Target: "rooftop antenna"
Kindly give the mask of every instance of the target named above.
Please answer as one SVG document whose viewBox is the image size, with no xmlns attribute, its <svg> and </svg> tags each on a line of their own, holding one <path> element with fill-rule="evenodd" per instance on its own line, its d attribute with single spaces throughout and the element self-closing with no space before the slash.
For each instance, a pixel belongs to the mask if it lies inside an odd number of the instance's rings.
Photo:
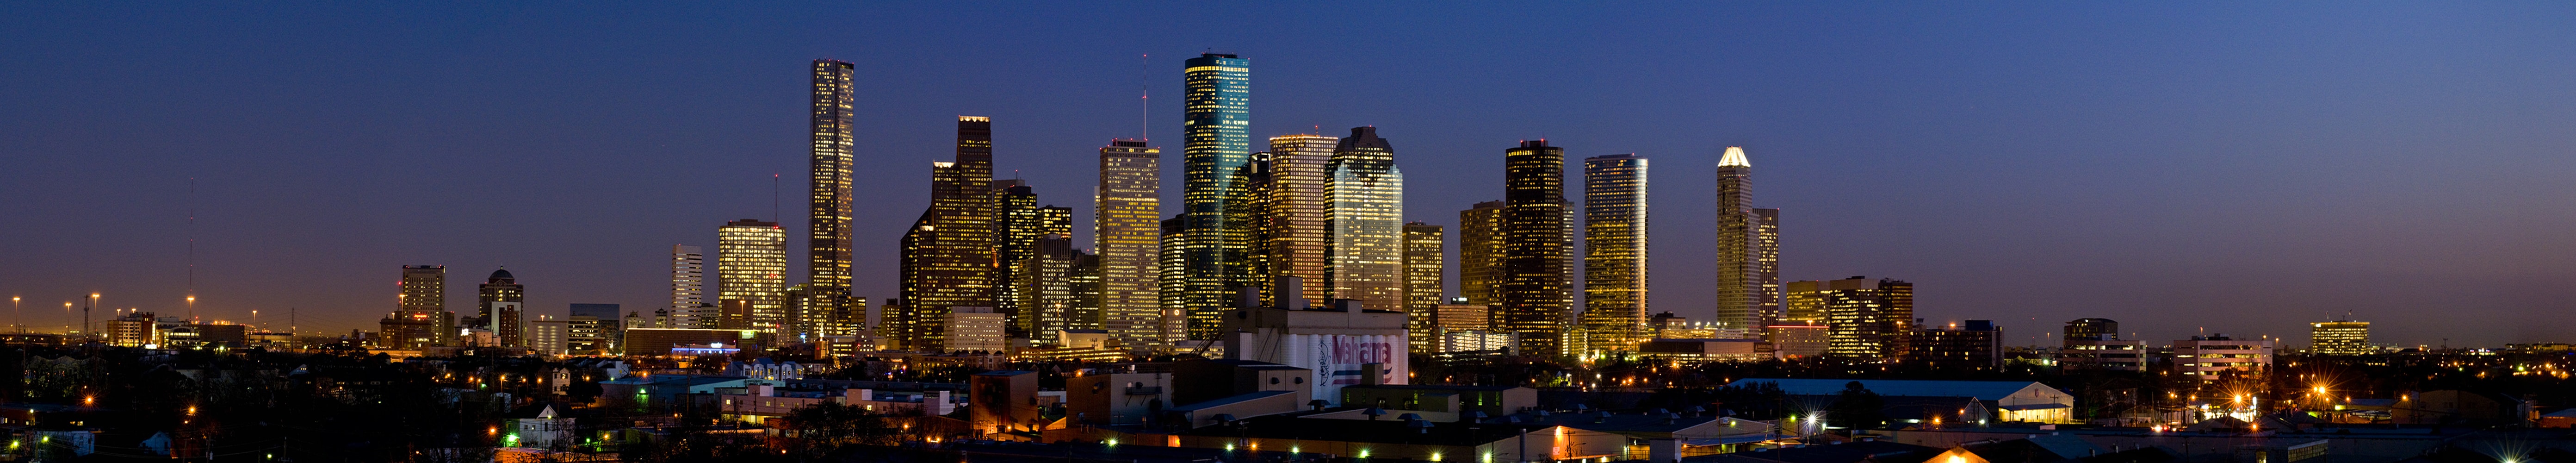
<svg viewBox="0 0 2576 463">
<path fill-rule="evenodd" d="M 1149 94 L 1150 82 L 1150 54 L 1140 54 L 1140 130 L 1139 141 L 1147 140 L 1150 132 L 1150 98 Z"/>
<path fill-rule="evenodd" d="M 772 222 L 777 223 L 780 219 L 780 173 L 773 173 L 773 211 Z"/>
<path fill-rule="evenodd" d="M 188 316 L 191 323 L 196 323 L 198 319 L 193 306 L 196 299 L 194 292 L 194 246 L 196 239 L 194 225 L 197 210 L 195 198 L 195 191 L 196 179 L 192 177 L 189 180 L 189 194 L 188 198 L 189 210 L 187 220 L 187 247 L 185 264 L 187 273 L 187 280 L 186 297 Z"/>
</svg>

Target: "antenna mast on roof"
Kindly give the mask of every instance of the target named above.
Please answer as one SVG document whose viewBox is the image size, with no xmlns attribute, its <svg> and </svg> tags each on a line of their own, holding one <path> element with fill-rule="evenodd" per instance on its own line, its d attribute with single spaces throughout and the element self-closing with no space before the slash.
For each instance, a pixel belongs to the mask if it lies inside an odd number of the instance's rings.
<svg viewBox="0 0 2576 463">
<path fill-rule="evenodd" d="M 1150 132 L 1150 54 L 1140 54 L 1140 141 L 1147 140 Z"/>
<path fill-rule="evenodd" d="M 197 323 L 197 317 L 194 311 L 194 304 L 196 297 L 194 293 L 194 252 L 195 236 L 194 221 L 197 210 L 195 199 L 195 180 L 192 176 L 189 180 L 188 200 L 189 210 L 187 221 L 187 247 L 185 264 L 187 273 L 186 301 L 190 323 Z"/>
</svg>

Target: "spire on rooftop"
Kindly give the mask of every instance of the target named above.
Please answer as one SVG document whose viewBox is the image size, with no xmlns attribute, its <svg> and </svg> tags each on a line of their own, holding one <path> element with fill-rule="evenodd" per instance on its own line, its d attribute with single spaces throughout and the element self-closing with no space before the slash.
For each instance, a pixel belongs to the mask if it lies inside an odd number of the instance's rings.
<svg viewBox="0 0 2576 463">
<path fill-rule="evenodd" d="M 1728 147 L 1724 152 L 1718 165 L 1722 167 L 1731 166 L 1750 167 L 1749 163 L 1743 150 L 1741 147 Z"/>
</svg>

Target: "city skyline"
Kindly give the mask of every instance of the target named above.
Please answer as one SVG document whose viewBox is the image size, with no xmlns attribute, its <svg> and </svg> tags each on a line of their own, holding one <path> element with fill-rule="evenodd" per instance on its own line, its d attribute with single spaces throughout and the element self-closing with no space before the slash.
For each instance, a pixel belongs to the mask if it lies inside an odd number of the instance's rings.
<svg viewBox="0 0 2576 463">
<path fill-rule="evenodd" d="M 2571 275 L 2564 241 L 2548 238 L 2576 209 L 2560 202 L 2478 205 L 2483 197 L 2563 197 L 2567 161 L 2517 158 L 2565 151 L 2572 140 L 2543 133 L 2564 111 L 2472 131 L 2455 126 L 2486 121 L 2469 108 L 2516 109 L 2493 101 L 2438 102 L 2385 97 L 2372 102 L 2447 109 L 2442 130 L 2386 138 L 2315 126 L 2356 119 L 2315 109 L 2271 130 L 2196 126 L 2083 138 L 2008 141 L 2005 129 L 1932 134 L 1966 122 L 1935 120 L 1958 112 L 1999 125 L 2037 124 L 2062 133 L 2100 133 L 2107 126 L 2038 121 L 2069 113 L 2121 123 L 2118 111 L 2190 111 L 2138 104 L 2069 111 L 2044 98 L 1921 98 L 1887 109 L 1845 107 L 1765 123 L 1757 115 L 1705 113 L 1628 130 L 1582 119 L 1616 112 L 1650 93 L 1552 82 L 1520 82 L 1492 95 L 1465 97 L 1426 81 L 1334 77 L 1333 49 L 1240 38 L 1204 37 L 1145 44 L 1149 102 L 1144 136 L 1176 156 L 1162 163 L 1164 218 L 1180 211 L 1179 62 L 1205 43 L 1255 62 L 1252 139 L 1371 124 L 1403 133 L 1408 171 L 1404 220 L 1456 226 L 1452 213 L 1502 196 L 1500 148 L 1517 140 L 1548 138 L 1570 160 L 1629 151 L 1657 158 L 1653 311 L 1705 316 L 1713 305 L 1708 273 L 1713 169 L 1718 151 L 1741 144 L 1763 160 L 1758 206 L 1795 210 L 1782 239 L 1784 280 L 1823 280 L 1864 273 L 1923 284 L 1918 313 L 1930 323 L 1989 318 L 2014 329 L 2010 344 L 2049 344 L 2056 324 L 2085 316 L 2119 319 L 2142 339 L 2178 339 L 2199 330 L 2303 339 L 2307 324 L 2350 309 L 2381 325 L 2372 338 L 2406 345 L 2565 341 L 2545 332 L 2492 330 L 2414 313 L 2467 311 L 2527 327 L 2567 322 L 2543 291 L 2486 296 L 2468 281 L 2526 287 Z M 1102 139 L 1137 136 L 1122 123 L 1068 124 L 1138 110 L 1115 66 L 1055 66 L 1037 73 L 1096 73 L 1051 91 L 1109 96 L 1023 107 L 977 98 L 931 103 L 902 93 L 971 94 L 923 82 L 962 76 L 964 71 L 886 69 L 890 55 L 849 57 L 856 49 L 789 48 L 743 64 L 752 72 L 654 82 L 676 93 L 716 88 L 758 101 L 711 115 L 644 115 L 671 135 L 572 125 L 567 133 L 535 133 L 456 120 L 485 111 L 453 104 L 511 105 L 478 95 L 425 112 L 369 122 L 431 124 L 465 141 L 375 152 L 310 168 L 251 148 L 272 143 L 300 153 L 344 145 L 306 129 L 151 121 L 147 124 L 214 147 L 168 155 L 174 146 L 100 139 L 94 130 L 33 121 L 7 129 L 28 141 L 8 151 L 45 155 L 16 161 L 0 195 L 13 198 L 5 240 L 22 247 L 0 267 L 0 289 L 41 309 L 98 291 L 108 307 L 183 314 L 179 245 L 197 238 L 197 308 L 208 320 L 298 308 L 308 334 L 364 328 L 394 307 L 382 283 L 388 268 L 408 263 L 454 266 L 461 275 L 508 266 L 530 286 L 529 321 L 574 303 L 615 303 L 648 311 L 671 297 L 669 245 L 719 246 L 708 227 L 755 216 L 793 234 L 807 230 L 793 215 L 803 184 L 763 185 L 760 176 L 801 177 L 798 64 L 835 54 L 861 64 L 856 137 L 884 145 L 855 149 L 854 297 L 877 302 L 896 295 L 891 245 L 923 206 L 917 162 L 941 158 L 939 121 L 960 114 L 992 114 L 1008 123 L 996 136 L 992 177 L 1026 177 L 1046 203 L 1091 207 L 1077 198 L 1096 181 L 1095 156 Z M 2441 224 L 2387 214 L 2387 195 L 2332 185 L 2397 179 L 2362 168 L 2408 158 L 2268 140 L 2274 132 L 2315 138 L 2331 132 L 2412 151 L 2459 142 L 2463 132 L 2500 136 L 2530 147 L 2521 154 L 2454 153 L 2406 175 L 2451 179 L 2394 204 L 2428 208 Z M 1424 92 L 1459 102 L 1511 99 L 1512 92 L 1552 91 L 1605 96 L 1614 103 L 1579 107 L 1567 116 L 1509 121 L 1470 131 L 1475 103 L 1428 112 L 1313 97 L 1345 86 L 1380 95 Z M 426 160 L 477 148 L 533 157 L 539 177 L 501 174 L 511 185 L 453 181 L 488 173 Z M 28 102 L 21 116 L 60 112 L 93 121 L 61 100 L 29 93 L 77 72 L 43 65 L 9 88 Z M 682 143 L 629 164 L 607 152 L 551 157 L 560 145 L 591 137 L 628 137 L 618 147 Z M 478 84 L 560 85 L 498 63 Z M 498 216 L 443 210 L 447 204 L 516 197 Z M 309 215 L 287 241 L 258 235 L 280 214 Z M 362 111 L 291 100 L 251 105 L 265 111 Z M 2149 134 L 2200 141 L 2147 148 L 2114 148 Z M 2178 84 L 2153 89 L 2242 95 L 2241 87 Z M 1755 96 L 1699 96 L 1700 100 L 1750 102 L 1748 112 L 1782 109 Z M 705 107 L 704 97 L 663 95 L 620 97 Z M 2272 149 L 2251 159 L 2220 159 L 2206 149 Z M 106 168 L 155 159 L 173 163 L 113 176 Z M 387 196 L 360 182 L 403 185 L 421 197 Z M 557 164 L 572 160 L 616 164 L 603 172 L 574 171 Z M 317 288 L 318 295 L 259 294 L 288 283 Z M 71 233 L 38 220 L 98 225 L 97 233 Z M 191 203 L 205 206 L 197 225 L 178 225 Z M 29 310 L 27 326 L 51 326 L 48 310 Z M 1091 52 L 1108 62 L 1130 50 L 1107 45 Z M 246 97 L 198 96 L 181 101 L 195 106 Z M 445 297 L 467 301 L 471 284 L 455 283 Z M 100 99 L 110 90 L 74 88 L 73 98 Z M 2142 310 L 2171 311 L 2169 320 L 2124 316 Z M 1915 154 L 1962 166 L 1924 169 Z M 274 181 L 333 172 L 349 179 Z M 2153 171 L 2173 163 L 2196 164 L 2189 173 Z M 801 246 L 789 246 L 783 262 L 809 258 Z M 1075 233 L 1075 247 L 1095 250 L 1090 233 Z M 2137 187 L 2173 175 L 2171 189 Z M 710 121 L 729 117 L 757 120 L 750 126 Z M 787 285 L 809 283 L 810 275 L 789 273 Z M 404 132 L 395 137 L 422 143 L 429 134 Z M 1465 78 L 1469 71 L 1407 73 Z M 2388 248 L 2429 238 L 2436 246 Z M 2384 278 L 2416 285 L 2355 284 Z M 2345 21 L 2386 20 L 2347 12 Z M 1877 57 L 1857 62 L 1925 63 Z M 2019 155 L 1984 155 L 2000 145 Z"/>
</svg>

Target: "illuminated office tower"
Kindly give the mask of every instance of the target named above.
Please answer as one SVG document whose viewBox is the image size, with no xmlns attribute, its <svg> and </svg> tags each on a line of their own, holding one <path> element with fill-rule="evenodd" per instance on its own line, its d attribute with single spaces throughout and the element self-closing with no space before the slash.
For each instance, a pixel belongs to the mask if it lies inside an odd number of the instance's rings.
<svg viewBox="0 0 2576 463">
<path fill-rule="evenodd" d="M 1744 152 L 1740 147 L 1728 147 L 1723 153 L 1717 169 L 1718 184 L 1717 305 L 1716 319 L 1721 330 L 1740 334 L 1757 332 L 1769 322 L 1768 317 L 1774 309 L 1763 307 L 1758 268 L 1757 230 L 1760 220 L 1755 214 L 1749 198 L 1749 178 L 1751 170 Z"/>
<path fill-rule="evenodd" d="M 1584 160 L 1584 279 L 1585 309 L 1582 316 L 1587 352 L 1630 350 L 1644 340 L 1648 313 L 1648 220 L 1647 194 L 1649 159 L 1635 154 L 1595 156 Z"/>
<path fill-rule="evenodd" d="M 1407 316 L 1412 351 L 1416 353 L 1431 353 L 1438 335 L 1437 310 L 1444 301 L 1443 285 L 1446 277 L 1444 261 L 1445 235 L 1443 227 L 1416 221 L 1405 223 L 1404 228 L 1405 311 Z"/>
<path fill-rule="evenodd" d="M 796 307 L 795 334 L 817 337 L 825 332 L 843 332 L 865 322 L 849 315 L 864 312 L 864 302 L 855 301 L 849 295 L 852 259 L 851 224 L 853 181 L 853 64 L 827 59 L 812 61 L 810 99 L 810 179 L 807 283 L 801 296 L 792 301 Z M 853 311 L 853 303 L 862 306 Z"/>
<path fill-rule="evenodd" d="M 671 267 L 671 294 L 670 319 L 665 328 L 705 328 L 699 323 L 709 318 L 700 318 L 708 314 L 704 297 L 705 286 L 704 255 L 701 247 L 675 244 L 672 248 Z"/>
<path fill-rule="evenodd" d="M 1376 135 L 1374 126 L 1352 127 L 1350 136 L 1340 140 L 1329 163 L 1330 179 L 1326 185 L 1330 238 L 1328 277 L 1333 289 L 1333 299 L 1360 300 L 1364 309 L 1401 311 L 1406 307 L 1403 230 L 1403 174 L 1394 161 L 1390 143 Z"/>
<path fill-rule="evenodd" d="M 1501 261 L 1504 243 L 1501 232 L 1501 218 L 1505 203 L 1501 201 L 1478 202 L 1472 208 L 1460 211 L 1459 246 L 1459 270 L 1460 294 L 1464 304 L 1497 307 L 1496 288 L 1501 282 Z"/>
<path fill-rule="evenodd" d="M 2153 355 L 2142 340 L 2121 340 L 2118 321 L 2100 318 L 2084 318 L 2065 322 L 2062 347 L 2057 354 L 2058 364 L 2065 371 L 2095 370 L 2128 371 L 2145 371 Z"/>
<path fill-rule="evenodd" d="M 729 222 L 718 230 L 718 303 L 733 310 L 721 328 L 760 330 L 775 333 L 786 321 L 784 276 L 786 260 L 784 231 L 775 223 L 750 219 Z"/>
<path fill-rule="evenodd" d="M 1751 282 L 1754 286 L 1754 300 L 1761 319 L 1766 325 L 1781 318 L 1783 290 L 1778 272 L 1779 258 L 1779 209 L 1767 208 L 1754 208 L 1751 238 L 1754 248 L 1750 253 L 1754 262 Z"/>
<path fill-rule="evenodd" d="M 478 319 L 482 327 L 490 331 L 501 347 L 516 347 L 524 345 L 522 338 L 525 328 L 523 323 L 524 303 L 524 286 L 515 282 L 515 277 L 504 268 L 497 270 L 490 275 L 486 282 L 478 287 Z"/>
<path fill-rule="evenodd" d="M 1503 242 L 1496 299 L 1500 308 L 1500 329 L 1520 335 L 1520 351 L 1525 355 L 1557 356 L 1570 354 L 1564 340 L 1569 330 L 1572 300 L 1571 231 L 1568 206 L 1564 196 L 1564 158 L 1562 148 L 1549 146 L 1544 140 L 1528 140 L 1506 151 L 1506 199 L 1499 223 Z"/>
<path fill-rule="evenodd" d="M 2310 353 L 2317 355 L 2367 355 L 2379 353 L 2379 349 L 2369 343 L 2369 322 L 2347 320 L 2312 323 Z"/>
<path fill-rule="evenodd" d="M 398 292 L 398 309 L 380 322 L 379 344 L 389 349 L 417 349 L 423 347 L 448 345 L 456 331 L 454 314 L 444 308 L 444 265 L 425 265 L 421 266 L 403 266 Z"/>
<path fill-rule="evenodd" d="M 994 179 L 993 184 L 993 217 L 995 225 L 993 237 L 997 260 L 993 274 L 995 287 L 994 308 L 1012 322 L 1014 330 L 1028 326 L 1020 317 L 1018 298 L 1021 292 L 1010 286 L 1020 280 L 1021 266 L 1027 258 L 1034 254 L 1037 240 L 1045 233 L 1037 203 L 1037 197 L 1032 188 L 1017 179 Z"/>
<path fill-rule="evenodd" d="M 1110 335 L 1128 347 L 1148 347 L 1162 345 L 1160 268 L 1162 231 L 1159 203 L 1160 170 L 1158 149 L 1149 147 L 1145 140 L 1115 139 L 1099 151 L 1099 180 L 1095 190 L 1095 247 L 1098 253 L 1100 288 L 1100 324 Z"/>
<path fill-rule="evenodd" d="M 1189 236 L 1177 241 L 1187 277 L 1182 279 L 1177 308 L 1187 313 L 1190 339 L 1215 339 L 1220 328 L 1221 314 L 1231 308 L 1234 289 L 1258 284 L 1247 264 L 1249 220 L 1241 216 L 1249 212 L 1236 204 L 1247 192 L 1240 182 L 1250 160 L 1249 111 L 1249 61 L 1233 54 L 1207 54 L 1188 60 L 1185 69 L 1185 134 L 1183 167 L 1183 229 Z"/>
<path fill-rule="evenodd" d="M 399 297 L 399 309 L 405 311 L 434 312 L 446 310 L 444 302 L 444 265 L 424 265 L 422 266 L 403 266 Z"/>
<path fill-rule="evenodd" d="M 1910 283 L 1889 279 L 1870 280 L 1865 277 L 1856 276 L 1849 279 L 1815 282 L 1815 296 L 1823 301 L 1828 332 L 1827 356 L 1858 360 L 1891 362 L 1904 357 L 1911 346 L 1911 337 L 1915 331 L 1912 302 L 1913 288 Z"/>
<path fill-rule="evenodd" d="M 1099 255 L 1074 248 L 1074 265 L 1070 277 L 1074 303 L 1068 311 L 1068 323 L 1073 329 L 1092 330 L 1103 330 L 1103 278 Z"/>
<path fill-rule="evenodd" d="M 988 117 L 959 116 L 955 161 L 934 163 L 932 203 L 904 238 L 901 272 L 902 310 L 892 323 L 900 324 L 896 340 L 907 349 L 924 352 L 945 350 L 943 327 L 950 307 L 993 307 L 995 289 L 993 277 L 996 264 L 991 178 L 992 167 L 991 124 Z"/>
<path fill-rule="evenodd" d="M 1192 296 L 1188 280 L 1191 276 L 1189 263 L 1191 234 L 1183 217 L 1177 215 L 1160 222 L 1160 250 L 1158 272 L 1161 305 L 1158 310 L 1154 346 L 1179 347 L 1179 342 L 1187 339 L 1191 312 L 1185 307 Z"/>
<path fill-rule="evenodd" d="M 1795 281 L 1784 284 L 1784 299 L 1782 315 L 1775 320 L 1775 324 L 1806 326 L 1823 326 L 1827 324 L 1826 307 L 1825 281 Z"/>
<path fill-rule="evenodd" d="M 1329 268 L 1330 204 L 1326 195 L 1331 173 L 1328 168 L 1340 139 L 1328 136 L 1300 134 L 1272 137 L 1266 159 L 1259 160 L 1252 188 L 1258 211 L 1253 219 L 1257 237 L 1252 246 L 1263 271 L 1258 281 L 1265 304 L 1275 303 L 1275 276 L 1297 276 L 1308 282 L 1325 282 Z M 1308 284 L 1301 287 L 1304 299 L 1310 301 L 1330 301 L 1332 293 L 1330 285 Z"/>
<path fill-rule="evenodd" d="M 1073 249 L 1069 235 L 1051 234 L 1034 241 L 1028 256 L 1016 265 L 1015 279 L 1007 286 L 1020 306 L 1016 317 L 1008 317 L 1011 332 L 1023 333 L 1024 337 L 1037 341 L 1039 345 L 1052 345 L 1057 339 L 1056 333 L 1062 330 L 1077 329 L 1077 303 L 1075 299 L 1074 275 L 1079 258 L 1078 251 Z"/>
</svg>

